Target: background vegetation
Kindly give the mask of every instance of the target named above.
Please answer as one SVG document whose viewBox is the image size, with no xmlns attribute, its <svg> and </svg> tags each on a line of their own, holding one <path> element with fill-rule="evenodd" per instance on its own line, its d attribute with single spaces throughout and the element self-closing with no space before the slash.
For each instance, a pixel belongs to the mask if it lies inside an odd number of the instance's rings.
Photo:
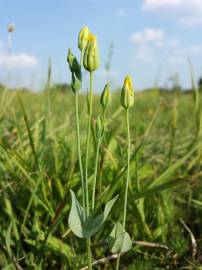
<svg viewBox="0 0 202 270">
<path fill-rule="evenodd" d="M 71 188 L 81 196 L 78 161 L 77 157 L 74 110 L 74 95 L 69 91 L 63 91 L 57 86 L 55 90 L 37 94 L 27 91 L 10 91 L 2 86 L 0 93 L 0 254 L 0 269 L 82 269 L 86 264 L 86 242 L 75 237 L 69 229 L 67 220 L 71 202 L 69 190 Z M 122 256 L 121 269 L 201 269 L 202 252 L 202 144 L 201 96 L 195 87 L 192 92 L 184 93 L 180 91 L 162 91 L 155 89 L 135 94 L 135 105 L 131 111 L 131 136 L 132 142 L 131 179 L 129 187 L 127 229 L 134 241 L 133 250 Z M 119 199 L 103 229 L 92 240 L 93 261 L 104 259 L 94 265 L 94 269 L 114 269 L 115 261 L 110 253 L 106 242 L 99 240 L 107 238 L 113 227 L 114 223 L 120 215 L 125 177 L 126 136 L 126 128 L 123 123 L 124 113 L 120 105 L 120 91 L 113 91 L 112 101 L 107 112 L 107 128 L 101 148 L 101 157 L 99 165 L 99 182 L 97 192 L 97 197 L 101 205 L 115 194 L 120 194 Z M 86 138 L 85 130 L 87 119 L 86 96 L 80 94 L 80 118 L 82 149 Z M 89 172 L 92 180 L 94 169 L 94 146 L 90 152 L 91 159 Z M 94 114 L 100 111 L 99 96 L 94 95 Z"/>
</svg>

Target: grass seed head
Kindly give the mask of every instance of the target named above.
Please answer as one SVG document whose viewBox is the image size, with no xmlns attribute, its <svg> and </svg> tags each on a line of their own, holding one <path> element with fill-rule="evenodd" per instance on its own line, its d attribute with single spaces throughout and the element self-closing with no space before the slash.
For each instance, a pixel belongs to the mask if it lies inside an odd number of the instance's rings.
<svg viewBox="0 0 202 270">
<path fill-rule="evenodd" d="M 130 76 L 126 76 L 124 82 L 124 84 L 122 88 L 121 95 L 121 105 L 126 109 L 127 109 L 133 106 L 134 102 L 134 90 L 133 86 L 132 79 Z"/>
<path fill-rule="evenodd" d="M 14 32 L 15 28 L 15 27 L 14 23 L 10 23 L 8 26 L 8 33 L 10 33 Z"/>
</svg>

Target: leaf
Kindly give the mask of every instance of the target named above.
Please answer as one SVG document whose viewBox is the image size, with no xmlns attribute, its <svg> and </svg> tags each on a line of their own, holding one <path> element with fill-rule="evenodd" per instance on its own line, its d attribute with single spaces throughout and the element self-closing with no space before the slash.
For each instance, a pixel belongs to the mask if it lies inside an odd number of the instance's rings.
<svg viewBox="0 0 202 270">
<path fill-rule="evenodd" d="M 84 211 L 83 209 L 76 198 L 76 197 L 73 191 L 71 190 L 70 190 L 72 201 L 71 209 L 70 212 L 69 216 L 68 221 L 69 226 L 75 235 L 82 238 L 84 225 L 85 222 L 84 217 Z"/>
<path fill-rule="evenodd" d="M 108 241 L 110 249 L 112 253 L 125 253 L 131 249 L 132 245 L 132 241 L 129 235 L 125 230 L 120 222 L 117 222 L 114 227 L 109 237 Z"/>
<path fill-rule="evenodd" d="M 62 241 L 62 240 L 50 234 L 45 244 L 45 249 L 48 249 L 55 254 L 59 255 L 63 254 L 62 255 L 68 259 L 73 256 L 70 246 Z M 38 247 L 38 244 L 36 240 L 28 239 L 27 239 L 24 241 L 35 248 Z M 38 235 L 40 241 L 44 241 L 45 233 L 41 231 Z"/>
<path fill-rule="evenodd" d="M 110 212 L 118 197 L 118 195 L 108 202 L 105 206 L 104 211 L 103 213 L 96 216 L 89 215 L 89 216 L 85 218 L 84 211 L 82 207 L 79 203 L 73 191 L 71 189 L 70 191 L 72 199 L 72 204 L 69 216 L 68 222 L 69 226 L 75 235 L 81 238 L 89 238 L 95 234 L 100 230 L 107 218 Z"/>
</svg>

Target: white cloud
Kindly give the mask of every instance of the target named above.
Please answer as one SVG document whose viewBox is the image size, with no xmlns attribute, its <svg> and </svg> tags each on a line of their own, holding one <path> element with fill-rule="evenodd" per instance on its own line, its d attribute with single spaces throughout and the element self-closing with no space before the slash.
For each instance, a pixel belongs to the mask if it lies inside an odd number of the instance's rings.
<svg viewBox="0 0 202 270">
<path fill-rule="evenodd" d="M 29 68 L 36 67 L 38 64 L 38 59 L 34 56 L 30 55 L 26 53 L 9 54 L 5 49 L 2 42 L 0 40 L 0 65 L 1 67 L 18 68 Z"/>
<path fill-rule="evenodd" d="M 157 9 L 169 7 L 175 7 L 180 4 L 181 0 L 145 0 L 143 6 L 144 9 Z"/>
<path fill-rule="evenodd" d="M 146 62 L 154 60 L 155 56 L 155 50 L 163 46 L 165 41 L 165 35 L 162 29 L 159 29 L 147 28 L 142 31 L 139 31 L 132 34 L 131 39 L 132 43 L 135 45 L 136 53 L 136 58 L 140 60 L 146 61 Z"/>
<path fill-rule="evenodd" d="M 27 53 L 11 54 L 11 55 L 9 54 L 4 51 L 0 51 L 0 66 L 4 66 L 12 68 L 27 68 L 36 67 L 38 64 L 38 60 L 34 56 L 26 54 Z"/>
<path fill-rule="evenodd" d="M 186 60 L 187 59 L 181 56 L 173 55 L 169 57 L 168 56 L 167 60 L 169 63 L 174 64 L 180 64 L 185 63 Z"/>
<path fill-rule="evenodd" d="M 131 39 L 133 43 L 138 45 L 142 44 L 151 43 L 157 46 L 161 45 L 164 39 L 164 34 L 163 30 L 159 29 L 146 28 L 146 29 L 142 31 L 136 32 L 132 35 Z"/>
<path fill-rule="evenodd" d="M 120 9 L 116 12 L 116 16 L 119 17 L 125 17 L 126 15 L 126 11 L 124 9 Z"/>
<path fill-rule="evenodd" d="M 100 77 L 115 78 L 118 76 L 119 72 L 115 70 L 111 70 L 107 71 L 106 69 L 101 69 L 97 71 L 97 73 Z"/>
<path fill-rule="evenodd" d="M 145 62 L 152 62 L 150 61 L 154 60 L 155 56 L 154 51 L 148 46 L 140 46 L 142 47 L 138 47 L 136 51 L 135 55 L 137 59 L 142 61 Z"/>
<path fill-rule="evenodd" d="M 188 26 L 193 26 L 202 24 L 202 1 L 200 0 L 144 0 L 143 5 L 144 6 L 142 6 L 144 10 L 156 11 L 160 11 L 164 12 L 165 11 L 166 16 L 170 16 L 171 17 L 176 16 L 176 18 L 179 22 L 184 24 Z"/>
<path fill-rule="evenodd" d="M 155 29 L 147 28 L 142 31 L 135 32 L 131 36 L 131 41 L 134 45 L 135 51 L 135 58 L 143 62 L 154 62 L 159 60 L 163 60 L 163 59 L 172 64 L 181 64 L 185 62 L 188 56 L 192 57 L 196 57 L 202 56 L 202 45 L 198 44 L 186 45 L 177 37 L 167 37 L 162 29 Z"/>
<path fill-rule="evenodd" d="M 201 25 L 202 23 L 202 15 L 200 16 L 195 16 L 197 17 L 191 16 L 184 17 L 180 18 L 180 19 L 179 21 L 183 24 L 187 26 L 192 27 L 196 25 Z"/>
<path fill-rule="evenodd" d="M 180 8 L 184 10 L 189 10 L 187 9 L 196 10 L 201 9 L 202 11 L 202 1 L 200 0 L 145 0 L 143 6 L 144 9 L 153 9 L 170 8 L 176 8 L 180 9 Z"/>
</svg>

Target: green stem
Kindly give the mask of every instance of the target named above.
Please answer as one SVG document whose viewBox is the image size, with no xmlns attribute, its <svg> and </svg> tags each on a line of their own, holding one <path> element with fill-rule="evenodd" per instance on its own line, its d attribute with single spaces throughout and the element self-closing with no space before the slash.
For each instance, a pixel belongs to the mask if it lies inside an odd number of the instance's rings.
<svg viewBox="0 0 202 270">
<path fill-rule="evenodd" d="M 125 190 L 124 203 L 123 221 L 123 231 L 125 231 L 126 220 L 127 208 L 128 190 L 130 175 L 130 144 L 130 131 L 129 114 L 129 107 L 126 111 L 126 115 L 127 129 L 128 147 L 127 160 L 127 174 Z M 121 254 L 119 254 L 117 259 L 116 270 L 120 269 L 119 268 Z"/>
<path fill-rule="evenodd" d="M 76 91 L 75 96 L 75 108 L 76 124 L 77 141 L 77 146 L 79 162 L 80 173 L 82 188 L 82 195 L 83 207 L 85 213 L 85 186 L 84 181 L 83 168 L 82 163 L 81 152 L 80 135 L 79 121 L 78 104 L 78 94 Z"/>
<path fill-rule="evenodd" d="M 92 91 L 93 85 L 93 74 L 94 73 L 90 72 L 90 84 L 89 101 L 89 113 L 88 124 L 87 133 L 86 148 L 86 152 L 85 169 L 85 186 L 86 204 L 86 212 L 88 216 L 89 214 L 89 203 L 88 186 L 88 158 L 89 150 L 90 134 L 91 130 L 92 114 L 92 103 L 93 95 Z"/>
<path fill-rule="evenodd" d="M 119 252 L 117 259 L 116 270 L 119 270 L 120 258 L 120 257 L 121 256 Z"/>
<path fill-rule="evenodd" d="M 89 204 L 88 185 L 88 160 L 89 148 L 90 136 L 92 117 L 92 110 L 93 90 L 93 72 L 90 72 L 90 84 L 89 103 L 89 112 L 88 125 L 87 134 L 86 147 L 86 151 L 85 170 L 85 191 L 86 207 L 85 212 L 86 210 L 86 215 L 88 218 L 89 212 Z M 87 244 L 88 262 L 88 266 L 89 270 L 93 269 L 92 268 L 91 263 L 91 247 L 90 238 L 87 239 Z"/>
<path fill-rule="evenodd" d="M 91 239 L 89 238 L 87 238 L 87 246 L 88 260 L 88 270 L 92 270 L 91 257 Z"/>
<path fill-rule="evenodd" d="M 99 157 L 99 153 L 101 140 L 99 138 L 97 145 L 96 153 L 95 164 L 95 169 L 94 178 L 93 185 L 92 200 L 92 210 L 96 209 L 95 208 L 95 197 L 97 177 L 98 169 Z"/>
<path fill-rule="evenodd" d="M 98 140 L 97 144 L 96 153 L 95 164 L 95 168 L 94 179 L 93 184 L 92 201 L 92 210 L 96 209 L 95 208 L 95 196 L 96 188 L 97 178 L 98 172 L 99 156 L 100 146 L 102 139 L 102 138 Z M 103 113 L 102 121 L 102 125 L 104 128 L 105 118 L 105 114 L 106 110 L 104 108 Z M 100 183 L 99 183 L 100 185 L 102 184 Z M 101 183 L 101 178 L 100 181 Z"/>
<path fill-rule="evenodd" d="M 101 178 L 102 174 L 102 168 L 104 159 L 104 155 L 103 153 L 100 159 L 100 164 L 99 173 L 97 177 L 98 179 L 97 178 L 98 184 L 98 193 L 100 194 L 102 191 L 102 176 Z M 105 119 L 106 109 L 103 110 L 102 121 L 102 125 L 104 128 L 105 130 Z"/>
<path fill-rule="evenodd" d="M 124 207 L 123 222 L 123 229 L 125 230 L 126 217 L 127 211 L 127 204 L 128 192 L 128 188 L 130 176 L 130 132 L 129 115 L 129 109 L 127 109 L 126 114 L 127 127 L 128 143 L 128 147 L 127 164 L 127 175 L 125 191 L 124 203 Z"/>
<path fill-rule="evenodd" d="M 84 52 L 82 49 L 80 56 L 80 66 L 82 67 L 83 62 L 83 58 Z"/>
</svg>

